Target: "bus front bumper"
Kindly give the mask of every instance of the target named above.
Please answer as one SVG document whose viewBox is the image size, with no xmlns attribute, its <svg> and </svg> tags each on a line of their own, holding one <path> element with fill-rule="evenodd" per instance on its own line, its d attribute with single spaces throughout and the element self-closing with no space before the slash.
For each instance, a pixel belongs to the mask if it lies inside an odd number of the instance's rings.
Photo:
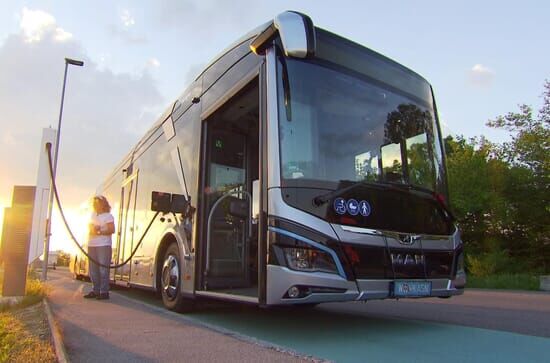
<svg viewBox="0 0 550 363">
<path fill-rule="evenodd" d="M 396 298 L 393 294 L 393 280 L 359 279 L 355 281 L 349 281 L 335 274 L 301 272 L 292 270 L 286 267 L 271 265 L 267 265 L 267 294 L 266 305 L 275 305 L 310 304 L 329 302 L 364 301 L 378 299 Z M 435 279 L 421 280 L 431 282 L 431 295 L 421 297 L 448 297 L 462 294 L 465 283 L 465 275 L 459 274 L 454 280 L 448 279 Z M 295 286 L 305 292 L 298 297 L 294 298 L 289 296 L 289 290 Z"/>
</svg>

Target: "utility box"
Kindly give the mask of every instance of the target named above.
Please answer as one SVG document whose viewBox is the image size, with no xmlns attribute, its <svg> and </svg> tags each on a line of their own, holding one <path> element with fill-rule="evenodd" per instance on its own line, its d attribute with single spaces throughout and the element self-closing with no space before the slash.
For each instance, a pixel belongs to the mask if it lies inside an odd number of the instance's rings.
<svg viewBox="0 0 550 363">
<path fill-rule="evenodd" d="M 2 235 L 2 252 L 4 263 L 4 280 L 2 288 L 2 296 L 21 296 L 25 295 L 26 280 L 30 239 L 33 215 L 33 207 L 35 192 L 35 186 L 15 186 L 14 188 L 11 208 L 5 208 Z"/>
</svg>

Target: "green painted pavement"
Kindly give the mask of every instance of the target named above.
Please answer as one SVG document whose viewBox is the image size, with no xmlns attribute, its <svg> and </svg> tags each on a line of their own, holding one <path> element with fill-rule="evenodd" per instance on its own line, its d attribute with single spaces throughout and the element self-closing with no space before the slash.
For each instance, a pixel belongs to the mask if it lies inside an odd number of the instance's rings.
<svg viewBox="0 0 550 363">
<path fill-rule="evenodd" d="M 245 305 L 203 301 L 196 312 L 184 314 L 186 318 L 199 323 L 204 323 L 267 342 L 304 354 L 339 362 L 497 362 L 501 363 L 514 362 L 550 362 L 550 338 L 537 337 L 499 331 L 445 324 L 429 323 L 411 320 L 372 317 L 342 313 L 325 310 L 322 306 L 312 309 L 296 307 L 268 309 L 263 309 Z M 125 295 L 162 307 L 162 303 L 152 294 L 137 290 L 120 291 Z"/>
<path fill-rule="evenodd" d="M 218 326 L 234 332 L 285 347 L 301 353 L 338 362 L 523 362 L 550 362 L 550 339 L 476 328 L 421 322 L 417 321 L 366 317 L 325 311 L 321 308 L 307 310 L 302 308 L 268 310 L 231 306 L 233 307 L 185 314 L 194 320 Z"/>
</svg>

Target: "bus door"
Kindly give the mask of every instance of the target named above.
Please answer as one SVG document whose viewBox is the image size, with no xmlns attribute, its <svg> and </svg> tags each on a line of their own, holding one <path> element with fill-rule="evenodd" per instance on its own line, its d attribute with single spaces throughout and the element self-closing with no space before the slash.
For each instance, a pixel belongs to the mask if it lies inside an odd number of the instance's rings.
<svg viewBox="0 0 550 363">
<path fill-rule="evenodd" d="M 203 163 L 204 174 L 202 216 L 204 252 L 202 260 L 203 274 L 203 289 L 217 292 L 257 297 L 257 225 L 253 223 L 251 216 L 252 210 L 252 187 L 254 180 L 258 180 L 259 166 L 259 138 L 258 125 L 259 109 L 258 78 L 255 79 L 208 117 L 204 126 L 206 134 Z"/>
<path fill-rule="evenodd" d="M 137 192 L 138 171 L 137 170 L 124 180 L 121 190 L 121 199 L 117 237 L 117 256 L 115 262 L 117 264 L 124 262 L 130 256 L 138 237 L 134 232 L 135 211 Z M 131 262 L 119 268 L 115 269 L 115 280 L 129 281 L 131 272 Z"/>
<path fill-rule="evenodd" d="M 213 131 L 211 135 L 209 164 L 208 168 L 207 187 L 208 212 L 207 219 L 207 266 L 208 270 L 206 277 L 210 288 L 221 287 L 233 288 L 247 285 L 247 275 L 246 266 L 248 254 L 247 247 L 247 229 L 249 199 L 246 193 L 245 187 L 246 171 L 244 162 L 245 146 L 246 139 L 243 135 L 219 131 Z M 232 211 L 236 206 L 244 212 L 239 215 Z"/>
</svg>

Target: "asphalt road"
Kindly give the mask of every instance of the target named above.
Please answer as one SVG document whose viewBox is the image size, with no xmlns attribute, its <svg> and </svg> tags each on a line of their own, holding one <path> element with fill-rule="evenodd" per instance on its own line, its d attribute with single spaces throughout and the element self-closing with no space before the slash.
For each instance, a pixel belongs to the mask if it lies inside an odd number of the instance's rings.
<svg viewBox="0 0 550 363">
<path fill-rule="evenodd" d="M 550 343 L 550 294 L 477 290 L 468 290 L 464 295 L 448 299 L 388 300 L 363 303 L 335 303 L 321 305 L 315 308 L 287 308 L 265 309 L 245 305 L 203 301 L 197 310 L 183 316 L 186 321 L 246 337 L 311 356 L 339 362 L 387 361 L 456 362 L 472 361 L 525 362 L 547 362 Z M 139 301 L 148 306 L 155 306 L 158 311 L 162 311 L 160 301 L 151 293 L 134 290 L 118 289 L 116 294 L 124 297 L 129 301 Z"/>
<path fill-rule="evenodd" d="M 419 299 L 372 301 L 363 304 L 349 303 L 323 304 L 322 309 L 337 312 L 346 312 L 361 316 L 380 317 L 387 317 L 459 325 L 511 332 L 542 337 L 550 337 L 550 293 L 540 292 L 498 291 L 493 290 L 467 289 L 464 295 L 453 297 L 449 299 Z"/>
</svg>

